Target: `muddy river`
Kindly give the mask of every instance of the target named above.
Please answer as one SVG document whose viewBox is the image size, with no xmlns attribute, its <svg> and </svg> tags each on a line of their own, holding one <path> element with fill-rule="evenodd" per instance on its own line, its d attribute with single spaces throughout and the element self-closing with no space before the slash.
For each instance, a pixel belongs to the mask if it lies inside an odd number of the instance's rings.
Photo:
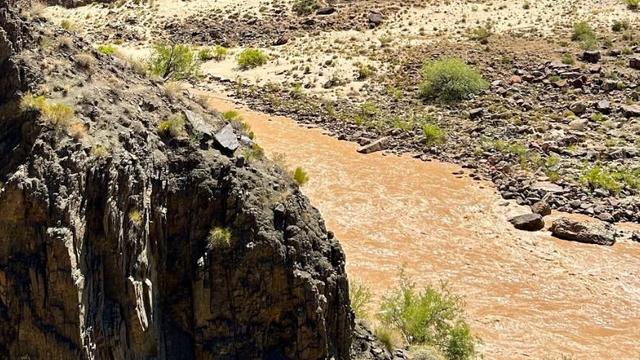
<svg viewBox="0 0 640 360">
<path fill-rule="evenodd" d="M 514 230 L 506 220 L 509 216 L 527 212 L 527 209 L 503 202 L 489 183 L 476 182 L 464 175 L 454 175 L 462 169 L 454 165 L 434 161 L 424 162 L 405 156 L 386 155 L 382 153 L 363 155 L 356 152 L 357 144 L 337 140 L 317 129 L 305 128 L 286 118 L 266 115 L 239 108 L 230 101 L 212 97 L 209 104 L 221 111 L 237 109 L 250 126 L 268 155 L 283 154 L 290 167 L 302 166 L 310 174 L 310 180 L 302 189 L 323 215 L 329 229 L 335 232 L 347 255 L 349 277 L 367 283 L 379 297 L 392 286 L 401 266 L 420 284 L 448 282 L 454 291 L 464 296 L 468 315 L 473 330 L 483 341 L 480 349 L 486 359 L 559 359 L 564 353 L 575 359 L 640 359 L 640 245 L 622 242 L 610 247 L 580 244 L 554 239 L 547 232 L 529 233 Z"/>
</svg>

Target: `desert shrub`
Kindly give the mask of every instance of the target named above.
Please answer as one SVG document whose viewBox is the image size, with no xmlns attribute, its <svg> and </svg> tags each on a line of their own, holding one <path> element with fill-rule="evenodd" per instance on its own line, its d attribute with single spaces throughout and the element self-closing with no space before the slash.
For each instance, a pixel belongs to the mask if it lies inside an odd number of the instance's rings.
<svg viewBox="0 0 640 360">
<path fill-rule="evenodd" d="M 168 81 L 163 84 L 164 94 L 174 99 L 179 97 L 182 93 L 184 89 L 183 85 L 181 82 L 177 81 Z"/>
<path fill-rule="evenodd" d="M 629 21 L 625 19 L 626 20 L 614 20 L 612 27 L 612 31 L 616 32 L 620 32 L 624 30 L 628 30 L 630 27 L 630 23 Z"/>
<path fill-rule="evenodd" d="M 87 134 L 87 129 L 84 124 L 79 121 L 71 121 L 67 126 L 67 133 L 76 140 L 85 137 Z"/>
<path fill-rule="evenodd" d="M 479 92 L 488 87 L 488 83 L 483 79 L 479 73 L 459 59 L 449 58 L 426 63 L 423 68 L 423 82 L 420 87 L 419 93 L 422 98 L 431 99 L 437 99 L 448 102 L 461 100 Z"/>
<path fill-rule="evenodd" d="M 596 34 L 590 25 L 585 21 L 581 21 L 573 24 L 573 32 L 571 38 L 572 41 L 583 41 L 589 38 L 595 38 Z"/>
<path fill-rule="evenodd" d="M 75 59 L 76 63 L 83 69 L 88 70 L 92 70 L 96 63 L 96 60 L 94 56 L 89 53 L 81 53 L 76 55 L 75 54 Z"/>
<path fill-rule="evenodd" d="M 113 55 L 115 54 L 117 50 L 115 46 L 111 44 L 104 44 L 97 46 L 97 51 L 102 54 L 105 55 Z"/>
<path fill-rule="evenodd" d="M 268 60 L 267 55 L 262 52 L 260 49 L 249 48 L 244 50 L 239 54 L 237 58 L 237 62 L 240 68 L 244 70 L 249 69 L 255 68 L 266 64 Z"/>
<path fill-rule="evenodd" d="M 445 138 L 445 134 L 443 130 L 436 124 L 425 124 L 422 128 L 425 139 L 425 143 L 428 145 L 432 145 L 441 144 Z"/>
<path fill-rule="evenodd" d="M 150 73 L 165 79 L 181 80 L 197 78 L 199 75 L 200 63 L 190 48 L 186 45 L 177 45 L 155 44 L 153 50 L 148 62 L 148 69 Z"/>
<path fill-rule="evenodd" d="M 365 285 L 356 281 L 350 281 L 350 296 L 351 306 L 357 318 L 366 318 L 368 315 L 368 308 L 372 298 L 372 294 L 369 288 Z"/>
<path fill-rule="evenodd" d="M 183 134 L 184 130 L 185 120 L 183 114 L 173 114 L 168 118 L 164 120 L 159 123 L 157 128 L 160 135 L 164 137 L 169 137 L 174 138 L 179 136 Z"/>
<path fill-rule="evenodd" d="M 142 221 L 142 215 L 140 211 L 136 209 L 134 209 L 129 212 L 129 219 L 131 222 L 133 224 L 137 226 L 141 225 Z"/>
<path fill-rule="evenodd" d="M 293 174 L 293 178 L 296 183 L 301 186 L 305 184 L 309 181 L 309 177 L 307 173 L 303 168 L 299 167 L 298 167 L 294 170 Z"/>
<path fill-rule="evenodd" d="M 228 54 L 228 50 L 227 48 L 217 44 L 213 51 L 214 57 L 215 60 L 220 61 L 225 59 Z"/>
<path fill-rule="evenodd" d="M 640 0 L 624 0 L 625 5 L 626 3 L 627 8 L 632 10 L 636 10 L 639 8 L 640 4 Z"/>
<path fill-rule="evenodd" d="M 317 1 L 315 0 L 295 0 L 292 6 L 292 11 L 299 15 L 307 15 L 312 13 L 317 9 L 320 7 Z"/>
<path fill-rule="evenodd" d="M 63 127 L 65 128 L 72 124 L 74 119 L 74 109 L 67 105 L 60 103 L 51 103 L 43 96 L 35 96 L 29 93 L 23 96 L 20 103 L 20 107 L 23 111 L 36 110 L 40 112 L 44 120 L 57 127 Z"/>
<path fill-rule="evenodd" d="M 253 143 L 251 147 L 248 147 L 243 150 L 243 156 L 249 161 L 255 160 L 258 159 L 262 159 L 264 156 L 264 151 L 262 147 L 257 144 Z"/>
<path fill-rule="evenodd" d="M 381 326 L 375 327 L 374 333 L 377 339 L 384 345 L 386 349 L 390 352 L 397 348 L 398 341 L 396 332 L 392 328 Z"/>
<path fill-rule="evenodd" d="M 198 54 L 198 58 L 203 62 L 211 60 L 221 61 L 225 59 L 228 53 L 228 49 L 220 45 L 217 45 L 213 48 L 203 48 L 199 50 Z"/>
<path fill-rule="evenodd" d="M 574 23 L 573 28 L 573 32 L 571 38 L 572 41 L 578 41 L 581 43 L 581 47 L 586 50 L 593 49 L 597 44 L 597 38 L 595 32 L 591 26 L 585 21 Z"/>
<path fill-rule="evenodd" d="M 227 121 L 237 121 L 241 119 L 241 117 L 239 113 L 237 111 L 233 110 L 231 110 L 221 113 L 222 118 Z"/>
<path fill-rule="evenodd" d="M 68 31 L 74 31 L 77 29 L 77 25 L 69 20 L 65 20 L 67 19 L 61 21 L 60 26 L 64 29 Z"/>
<path fill-rule="evenodd" d="M 575 63 L 576 62 L 574 57 L 569 53 L 565 53 L 562 55 L 561 62 L 564 64 L 570 65 L 574 65 Z"/>
<path fill-rule="evenodd" d="M 104 157 L 108 156 L 109 152 L 107 148 L 103 145 L 99 144 L 94 144 L 91 149 L 91 153 L 94 157 L 99 158 L 104 158 Z"/>
<path fill-rule="evenodd" d="M 212 228 L 209 234 L 209 238 L 208 239 L 210 248 L 228 248 L 231 244 L 231 233 L 229 229 L 217 226 Z"/>
<path fill-rule="evenodd" d="M 475 353 L 475 339 L 471 336 L 468 324 L 464 318 L 463 305 L 461 298 L 451 293 L 444 284 L 439 288 L 429 286 L 420 291 L 416 289 L 415 284 L 401 274 L 399 286 L 383 299 L 379 316 L 383 324 L 400 332 L 407 343 L 411 345 L 427 345 L 436 347 L 450 360 L 463 360 L 472 358 Z"/>
<path fill-rule="evenodd" d="M 375 73 L 375 70 L 370 65 L 361 63 L 358 63 L 357 66 L 357 77 L 356 75 L 357 80 L 361 80 L 359 81 L 365 80 L 370 77 Z"/>
</svg>

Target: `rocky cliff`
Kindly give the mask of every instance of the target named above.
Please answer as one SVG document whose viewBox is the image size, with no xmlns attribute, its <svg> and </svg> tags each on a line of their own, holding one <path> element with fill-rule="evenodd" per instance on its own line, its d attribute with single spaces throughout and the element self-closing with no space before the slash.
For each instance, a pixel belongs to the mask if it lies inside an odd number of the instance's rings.
<svg viewBox="0 0 640 360">
<path fill-rule="evenodd" d="M 235 152 L 223 146 L 212 136 L 226 124 L 216 114 L 209 114 L 186 94 L 171 95 L 158 84 L 133 73 L 125 62 L 99 54 L 79 39 L 38 19 L 26 24 L 0 0 L 0 319 L 0 358 L 61 359 L 348 359 L 353 326 L 343 252 L 317 212 L 281 170 L 271 162 L 247 156 L 251 143 L 236 126 L 231 141 L 241 144 Z M 158 124 L 171 116 L 185 119 L 183 131 L 164 137 L 158 134 Z M 18 106 L 29 96 L 53 107 Z M 64 121 L 52 108 L 72 108 L 73 117 Z M 217 239 L 214 228 L 229 236 Z"/>
</svg>

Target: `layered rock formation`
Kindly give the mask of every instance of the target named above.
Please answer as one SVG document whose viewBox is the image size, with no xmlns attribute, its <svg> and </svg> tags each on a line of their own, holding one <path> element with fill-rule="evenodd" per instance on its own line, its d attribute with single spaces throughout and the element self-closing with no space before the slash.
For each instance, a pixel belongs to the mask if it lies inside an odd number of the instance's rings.
<svg viewBox="0 0 640 360">
<path fill-rule="evenodd" d="M 221 152 L 188 123 L 180 136 L 164 138 L 157 133 L 158 122 L 187 110 L 200 115 L 216 130 L 226 125 L 219 117 L 206 113 L 200 105 L 184 96 L 173 97 L 164 92 L 161 86 L 133 73 L 124 62 L 99 54 L 78 39 L 37 19 L 28 27 L 0 0 L 0 98 L 2 109 L 0 130 L 0 358 L 61 359 L 312 359 L 348 359 L 353 326 L 343 252 L 317 212 L 278 167 L 268 161 L 247 159 L 240 155 L 250 143 L 230 154 Z M 29 92 L 46 97 L 49 103 L 64 104 L 75 110 L 72 126 L 48 121 L 40 110 L 17 108 L 21 96 Z M 211 229 L 230 231 L 228 242 L 213 242 Z"/>
</svg>

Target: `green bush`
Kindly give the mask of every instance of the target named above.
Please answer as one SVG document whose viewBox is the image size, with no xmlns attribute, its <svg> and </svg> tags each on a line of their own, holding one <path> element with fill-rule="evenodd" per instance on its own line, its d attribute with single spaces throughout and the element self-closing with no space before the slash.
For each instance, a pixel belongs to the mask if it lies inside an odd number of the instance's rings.
<svg viewBox="0 0 640 360">
<path fill-rule="evenodd" d="M 293 178 L 297 184 L 301 186 L 305 184 L 309 181 L 309 177 L 307 173 L 303 168 L 299 167 L 297 167 L 293 173 Z"/>
<path fill-rule="evenodd" d="M 209 234 L 209 247 L 213 249 L 220 248 L 226 248 L 230 247 L 231 243 L 231 233 L 229 229 L 217 226 L 212 228 Z"/>
<path fill-rule="evenodd" d="M 561 62 L 564 64 L 570 65 L 574 65 L 576 61 L 575 60 L 573 56 L 569 53 L 565 53 L 562 55 Z"/>
<path fill-rule="evenodd" d="M 451 293 L 444 284 L 439 290 L 430 286 L 421 291 L 416 290 L 416 285 L 401 274 L 399 286 L 383 299 L 379 316 L 381 323 L 400 332 L 409 345 L 427 345 L 435 347 L 439 350 L 450 360 L 464 360 L 472 358 L 475 353 L 475 339 L 470 333 L 470 329 L 464 318 L 463 305 L 461 298 Z"/>
<path fill-rule="evenodd" d="M 315 0 L 295 0 L 292 6 L 292 11 L 299 15 L 308 15 L 312 13 L 317 9 L 320 7 L 317 1 Z"/>
<path fill-rule="evenodd" d="M 350 296 L 351 306 L 357 318 L 363 319 L 368 316 L 368 308 L 372 298 L 372 294 L 369 288 L 365 285 L 361 283 L 354 281 L 350 281 Z"/>
<path fill-rule="evenodd" d="M 581 21 L 574 24 L 573 28 L 573 32 L 571 38 L 572 41 L 580 41 L 582 49 L 589 50 L 595 48 L 597 44 L 597 38 L 595 32 L 591 26 L 585 21 Z"/>
<path fill-rule="evenodd" d="M 115 46 L 110 44 L 102 44 L 97 47 L 97 51 L 102 54 L 105 55 L 114 55 L 117 50 Z"/>
<path fill-rule="evenodd" d="M 596 34 L 590 25 L 585 21 L 574 23 L 573 28 L 573 33 L 571 37 L 571 41 L 583 41 L 589 38 L 595 38 Z"/>
<path fill-rule="evenodd" d="M 237 111 L 233 110 L 231 110 L 221 113 L 222 118 L 227 121 L 239 121 L 241 120 L 241 116 L 240 115 Z"/>
<path fill-rule="evenodd" d="M 213 49 L 209 48 L 203 48 L 199 50 L 198 55 L 199 60 L 203 62 L 211 60 L 221 61 L 225 59 L 228 53 L 228 49 L 220 45 L 216 45 Z"/>
<path fill-rule="evenodd" d="M 422 127 L 423 133 L 425 137 L 425 143 L 430 146 L 430 145 L 434 145 L 443 143 L 445 139 L 445 135 L 443 130 L 436 124 L 427 124 Z"/>
<path fill-rule="evenodd" d="M 261 51 L 260 49 L 249 48 L 244 50 L 238 55 L 237 60 L 239 67 L 243 70 L 255 68 L 266 64 L 268 60 L 268 56 Z"/>
<path fill-rule="evenodd" d="M 187 45 L 176 45 L 156 44 L 153 48 L 152 54 L 148 62 L 148 69 L 151 74 L 161 77 L 163 79 L 183 80 L 196 78 L 199 76 L 200 64 L 196 56 Z"/>
<path fill-rule="evenodd" d="M 488 87 L 488 83 L 483 79 L 479 73 L 459 59 L 449 58 L 426 63 L 423 68 L 423 82 L 420 87 L 419 93 L 422 98 L 429 99 L 438 99 L 446 102 L 459 101 L 479 92 Z"/>
</svg>

